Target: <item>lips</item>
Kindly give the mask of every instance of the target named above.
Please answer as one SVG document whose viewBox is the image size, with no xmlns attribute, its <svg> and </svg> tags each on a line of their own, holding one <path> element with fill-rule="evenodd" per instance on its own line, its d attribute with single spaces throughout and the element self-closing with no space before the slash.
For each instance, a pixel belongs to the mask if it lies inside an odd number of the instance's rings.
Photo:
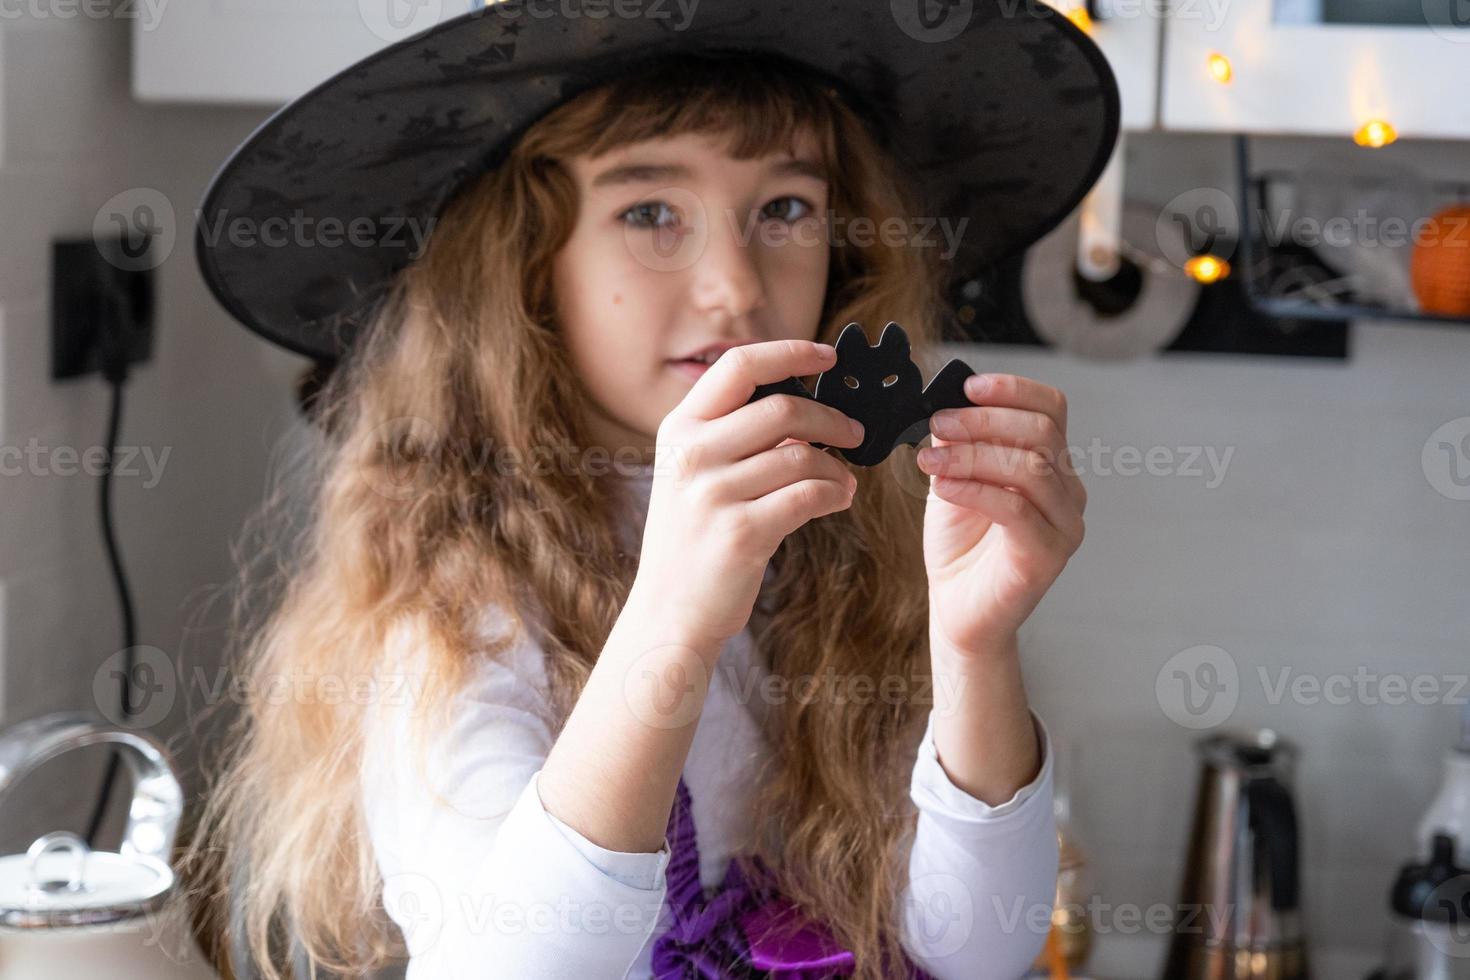
<svg viewBox="0 0 1470 980">
<path fill-rule="evenodd" d="M 683 359 L 669 362 L 670 366 L 680 374 L 691 379 L 696 379 L 704 374 L 711 365 L 698 361 Z"/>
</svg>

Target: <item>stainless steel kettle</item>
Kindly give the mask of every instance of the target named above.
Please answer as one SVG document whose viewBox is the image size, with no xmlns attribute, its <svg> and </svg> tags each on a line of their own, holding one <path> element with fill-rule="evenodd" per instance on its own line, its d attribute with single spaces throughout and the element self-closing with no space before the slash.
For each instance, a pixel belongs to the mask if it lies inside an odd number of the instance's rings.
<svg viewBox="0 0 1470 980">
<path fill-rule="evenodd" d="M 1299 838 L 1291 787 L 1296 747 L 1269 729 L 1218 732 L 1196 742 L 1202 765 L 1180 895 L 1163 980 L 1306 980 L 1309 976 L 1299 905 Z"/>
<path fill-rule="evenodd" d="M 92 851 L 82 838 L 67 832 L 48 833 L 35 841 L 25 855 L 0 856 L 0 980 L 51 980 L 58 977 L 107 977 L 111 980 L 217 980 L 217 975 L 193 940 L 181 902 L 169 902 L 175 879 L 168 862 L 183 808 L 182 791 L 162 747 L 142 733 L 120 729 L 84 712 L 60 712 L 21 722 L 0 733 L 0 803 L 15 783 L 44 763 L 70 750 L 107 742 L 118 748 L 131 776 L 134 790 L 120 852 Z"/>
</svg>

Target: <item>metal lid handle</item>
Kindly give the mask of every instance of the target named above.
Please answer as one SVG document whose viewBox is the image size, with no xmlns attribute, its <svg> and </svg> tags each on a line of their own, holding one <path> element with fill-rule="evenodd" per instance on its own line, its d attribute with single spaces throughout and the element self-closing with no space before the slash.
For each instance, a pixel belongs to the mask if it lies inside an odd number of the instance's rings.
<svg viewBox="0 0 1470 980">
<path fill-rule="evenodd" d="M 168 865 L 183 809 L 182 790 L 162 746 L 144 733 L 121 729 L 88 712 L 56 712 L 21 722 L 0 733 L 0 802 L 15 782 L 54 757 L 88 745 L 107 743 L 116 745 L 132 777 L 134 792 L 119 852 L 126 857 L 145 856 Z"/>
<path fill-rule="evenodd" d="M 64 888 L 69 892 L 76 892 L 84 889 L 86 864 L 92 850 L 80 836 L 68 831 L 54 831 L 36 839 L 27 851 L 30 886 L 33 890 L 52 892 Z M 66 880 L 41 880 L 39 873 L 39 861 L 48 852 L 64 849 L 71 850 L 76 856 L 70 877 Z"/>
</svg>

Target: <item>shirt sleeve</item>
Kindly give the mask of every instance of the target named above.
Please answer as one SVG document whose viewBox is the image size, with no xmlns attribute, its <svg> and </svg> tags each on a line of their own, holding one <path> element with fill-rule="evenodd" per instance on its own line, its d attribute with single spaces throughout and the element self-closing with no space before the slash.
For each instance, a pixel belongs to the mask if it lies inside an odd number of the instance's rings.
<svg viewBox="0 0 1470 980">
<path fill-rule="evenodd" d="M 409 699 L 378 698 L 365 742 L 362 771 L 364 812 L 383 884 L 383 907 L 400 928 L 409 953 L 408 980 L 478 980 L 488 975 L 557 978 L 624 978 L 657 926 L 666 893 L 667 840 L 658 852 L 618 852 L 597 846 L 544 810 L 537 782 L 554 737 L 538 711 L 540 695 L 533 679 L 513 662 L 487 662 L 477 668 L 474 683 L 456 701 L 449 727 L 431 738 L 422 768 L 408 738 Z"/>
<path fill-rule="evenodd" d="M 1031 712 L 1043 762 L 1037 777 L 1007 800 L 993 807 L 958 788 L 940 766 L 933 737 L 934 717 L 931 709 L 912 773 L 910 796 L 919 810 L 909 861 L 909 881 L 902 900 L 902 940 L 912 959 L 938 980 L 1014 980 L 1026 973 L 1044 945 L 1055 900 L 1059 853 L 1053 802 L 1053 755 L 1048 732 L 1037 714 Z"/>
</svg>

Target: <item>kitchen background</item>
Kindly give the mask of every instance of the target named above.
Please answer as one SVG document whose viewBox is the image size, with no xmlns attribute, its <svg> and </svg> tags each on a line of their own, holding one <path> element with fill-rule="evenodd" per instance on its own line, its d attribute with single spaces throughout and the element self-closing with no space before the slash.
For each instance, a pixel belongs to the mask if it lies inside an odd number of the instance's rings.
<svg viewBox="0 0 1470 980">
<path fill-rule="evenodd" d="M 1417 855 L 1414 832 L 1444 775 L 1444 757 L 1460 737 L 1470 669 L 1470 323 L 1354 315 L 1347 326 L 1302 327 L 1329 354 L 1180 350 L 1109 360 L 1035 343 L 957 344 L 948 351 L 978 369 L 1022 373 L 1061 388 L 1070 400 L 1070 438 L 1090 494 L 1087 539 L 1022 635 L 1029 693 L 1059 743 L 1074 825 L 1101 902 L 1143 910 L 1178 899 L 1199 765 L 1193 740 L 1224 727 L 1271 726 L 1300 748 L 1293 791 L 1300 822 L 1303 922 L 1319 977 L 1363 977 L 1381 960 L 1389 926 L 1387 895 L 1400 866 Z M 158 23 L 157 62 L 135 63 L 133 20 L 64 12 L 81 5 L 12 4 L 0 21 L 0 440 L 11 464 L 0 482 L 0 719 L 5 725 L 53 711 L 105 706 L 120 661 L 118 605 L 98 530 L 98 477 L 66 468 L 56 448 L 103 445 L 111 395 L 98 376 L 51 381 L 50 240 L 89 235 L 103 214 L 135 208 L 144 190 L 172 204 L 172 252 L 156 267 L 155 342 L 127 384 L 119 444 L 138 448 L 132 473 L 114 480 L 115 529 L 132 588 L 139 643 L 195 665 L 149 730 L 174 750 L 186 788 L 197 786 L 196 754 L 212 725 L 187 717 L 219 675 L 217 653 L 226 612 L 217 595 L 233 574 L 231 548 L 280 460 L 307 443 L 291 390 L 305 362 L 238 328 L 211 298 L 192 259 L 192 215 L 218 162 L 275 108 L 272 99 L 188 101 L 201 65 L 170 58 L 165 28 L 217 8 L 241 49 L 219 84 L 292 86 L 321 66 L 294 48 L 248 47 L 291 28 L 228 4 L 167 8 Z M 1158 218 L 1174 202 L 1213 188 L 1239 198 L 1233 132 L 1252 128 L 1251 155 L 1277 168 L 1410 169 L 1429 180 L 1470 182 L 1470 121 L 1463 96 L 1470 72 L 1470 29 L 1414 27 L 1458 60 L 1429 63 L 1434 99 L 1398 69 L 1334 90 L 1333 67 L 1314 86 L 1274 92 L 1275 102 L 1312 117 L 1257 127 L 1251 109 L 1222 109 L 1230 86 L 1189 78 L 1191 42 L 1165 50 L 1164 104 L 1156 102 L 1158 18 L 1111 19 L 1093 6 L 1095 35 L 1148 28 L 1120 73 L 1130 125 L 1119 160 L 1125 197 Z M 85 828 L 107 755 L 95 747 L 58 760 L 4 801 L 0 853 L 15 854 L 46 830 Z M 1087 972 L 1112 978 L 1157 976 L 1168 934 L 1104 911 Z M 1203 662 L 1233 665 L 1211 724 L 1192 728 L 1175 671 L 1200 677 Z M 1386 104 L 1371 109 L 1404 137 L 1378 150 L 1353 143 L 1369 88 Z M 1241 45 L 1233 68 L 1242 87 L 1262 45 Z M 54 453 L 40 468 L 14 465 L 27 445 Z M 114 841 L 122 816 L 118 791 L 102 839 Z M 298 15 L 303 31 L 324 29 L 311 4 Z M 1214 47 L 1228 48 L 1229 24 L 1209 36 Z M 156 87 L 150 100 L 135 97 L 134 83 Z M 1237 0 L 1220 16 L 1262 4 Z"/>
</svg>

